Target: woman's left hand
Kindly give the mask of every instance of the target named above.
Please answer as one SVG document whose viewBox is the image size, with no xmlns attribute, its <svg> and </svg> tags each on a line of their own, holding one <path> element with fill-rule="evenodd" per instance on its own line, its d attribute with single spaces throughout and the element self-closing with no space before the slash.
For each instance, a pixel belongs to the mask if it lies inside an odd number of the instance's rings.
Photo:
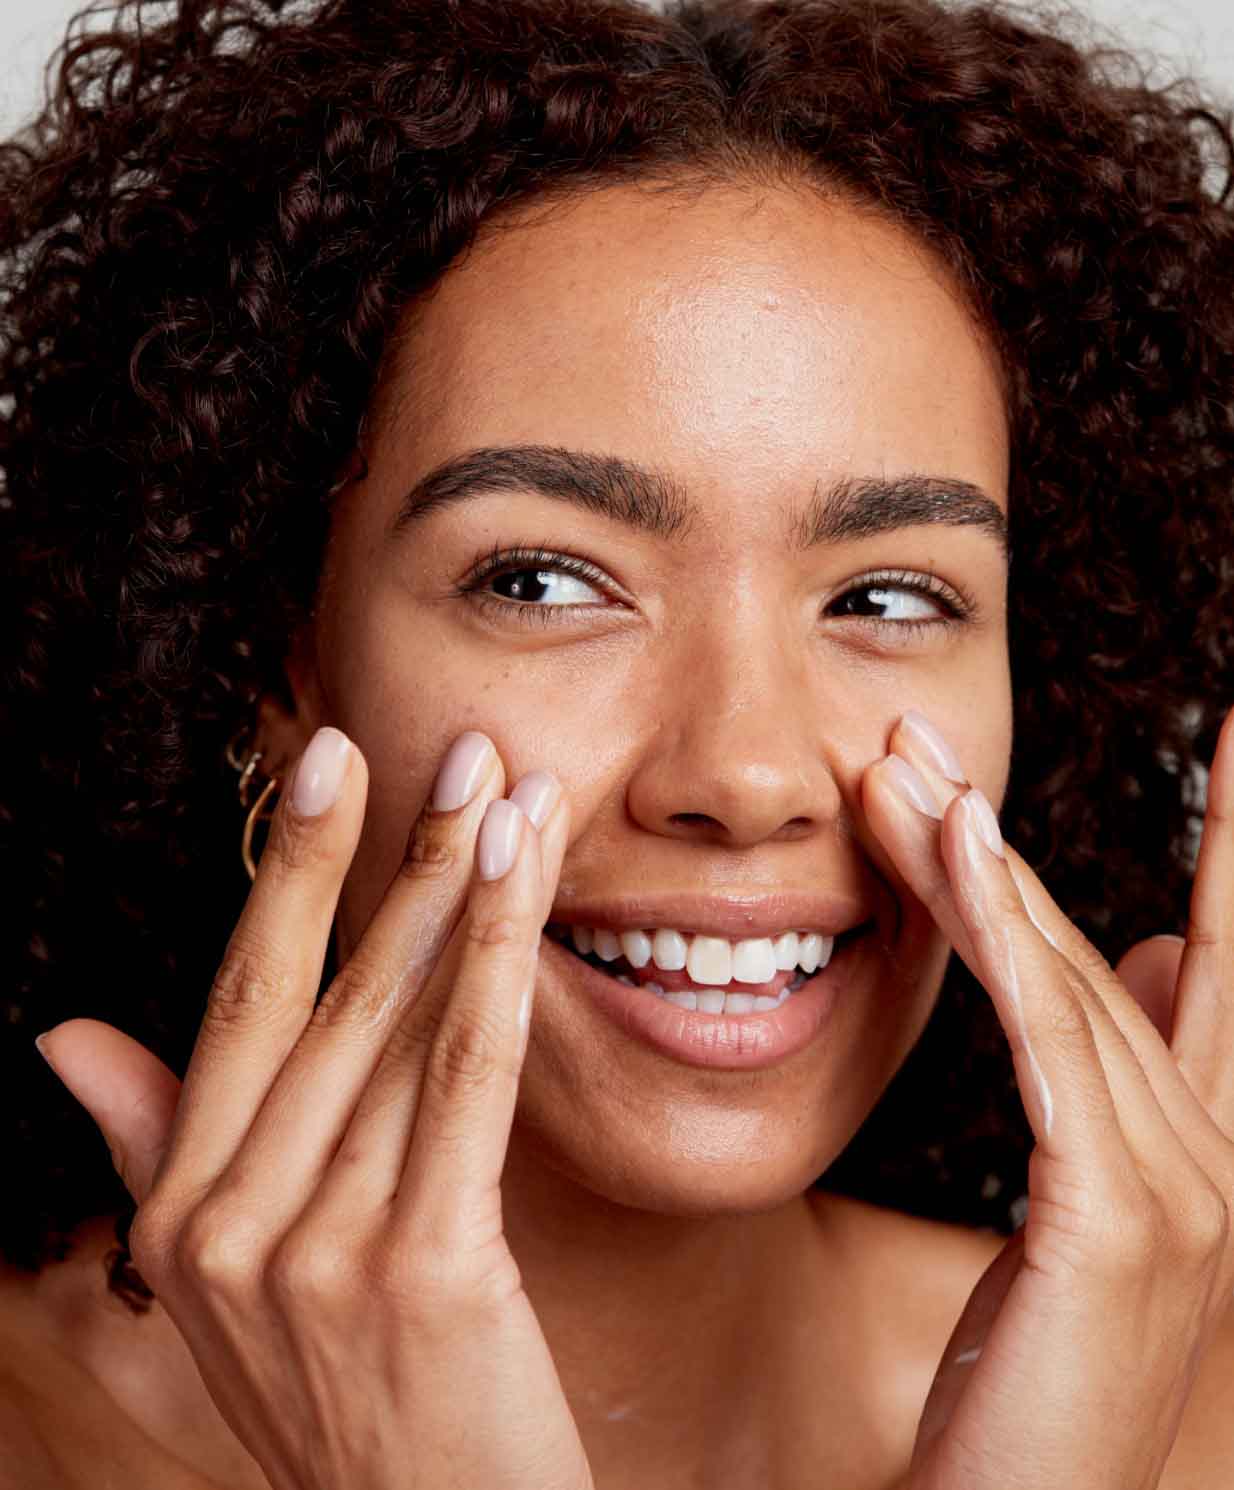
<svg viewBox="0 0 1234 1490">
<path fill-rule="evenodd" d="M 1152 939 L 1133 948 L 1115 972 L 1058 908 L 1025 862 L 1001 841 L 993 811 L 908 716 L 892 734 L 890 755 L 867 769 L 861 790 L 871 828 L 912 894 L 921 901 L 989 993 L 1011 1046 L 1017 1080 L 1034 1134 L 1026 1221 L 983 1275 L 952 1336 L 923 1411 L 905 1490 L 1151 1490 L 1158 1486 L 1204 1353 L 1231 1309 L 1234 1269 L 1234 733 L 1234 713 L 1223 728 L 1209 783 L 1207 809 L 1185 943 Z M 938 817 L 914 803 L 936 802 Z"/>
</svg>

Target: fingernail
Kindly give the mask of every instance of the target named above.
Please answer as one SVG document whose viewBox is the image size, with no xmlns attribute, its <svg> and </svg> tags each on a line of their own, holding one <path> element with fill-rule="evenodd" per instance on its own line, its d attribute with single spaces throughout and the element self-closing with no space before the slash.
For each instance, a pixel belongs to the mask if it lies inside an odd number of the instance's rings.
<svg viewBox="0 0 1234 1490">
<path fill-rule="evenodd" d="M 538 829 L 543 826 L 560 796 L 561 789 L 555 778 L 549 773 L 537 770 L 523 776 L 510 794 L 510 800 L 517 804 Z"/>
<path fill-rule="evenodd" d="M 967 778 L 955 752 L 938 728 L 921 712 L 909 709 L 901 718 L 900 724 L 908 731 L 930 760 L 932 765 L 947 779 L 958 784 L 967 784 Z"/>
<path fill-rule="evenodd" d="M 920 812 L 934 819 L 941 819 L 942 814 L 931 790 L 923 777 L 907 762 L 893 753 L 885 758 L 883 765 L 890 783 L 898 793 Z"/>
<path fill-rule="evenodd" d="M 454 811 L 469 802 L 478 789 L 494 747 L 488 737 L 477 731 L 466 731 L 455 740 L 444 759 L 435 782 L 432 805 L 436 811 Z"/>
<path fill-rule="evenodd" d="M 50 1030 L 37 1037 L 34 1042 L 40 1053 L 50 1066 L 51 1064 L 50 1057 L 46 1048 L 46 1043 Z"/>
<path fill-rule="evenodd" d="M 516 804 L 507 799 L 494 799 L 486 808 L 477 839 L 477 861 L 481 878 L 487 881 L 495 880 L 508 872 L 516 856 L 524 814 Z"/>
<path fill-rule="evenodd" d="M 320 815 L 335 803 L 340 794 L 346 770 L 347 759 L 351 746 L 347 735 L 332 727 L 324 726 L 315 733 L 297 768 L 292 791 L 292 806 L 299 815 L 309 817 Z"/>
<path fill-rule="evenodd" d="M 977 834 L 988 849 L 999 858 L 1005 858 L 1002 837 L 997 818 L 988 800 L 978 788 L 972 788 L 961 798 L 961 805 L 965 815 L 964 820 L 967 829 Z"/>
</svg>

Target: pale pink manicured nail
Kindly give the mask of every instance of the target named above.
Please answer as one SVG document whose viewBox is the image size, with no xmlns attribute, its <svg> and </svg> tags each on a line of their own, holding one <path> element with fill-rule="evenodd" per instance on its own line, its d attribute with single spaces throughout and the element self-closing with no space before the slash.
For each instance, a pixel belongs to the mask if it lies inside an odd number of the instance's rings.
<svg viewBox="0 0 1234 1490">
<path fill-rule="evenodd" d="M 918 711 L 910 709 L 902 716 L 900 723 L 914 738 L 935 767 L 947 779 L 959 784 L 966 784 L 967 778 L 957 756 L 947 740 L 925 715 Z"/>
<path fill-rule="evenodd" d="M 542 827 L 555 805 L 561 790 L 559 784 L 551 774 L 537 770 L 523 776 L 510 794 L 510 800 L 517 804 L 538 829 Z"/>
<path fill-rule="evenodd" d="M 324 726 L 315 733 L 297 768 L 292 791 L 292 806 L 299 815 L 309 817 L 320 815 L 333 805 L 341 792 L 351 745 L 347 735 L 332 727 Z"/>
<path fill-rule="evenodd" d="M 978 788 L 971 788 L 962 799 L 966 825 L 978 834 L 988 849 L 997 856 L 1005 859 L 1002 837 L 997 818 L 988 800 Z"/>
<path fill-rule="evenodd" d="M 477 841 L 477 861 L 481 878 L 487 881 L 495 880 L 508 872 L 516 856 L 524 814 L 516 804 L 506 799 L 495 799 L 488 804 L 480 828 Z"/>
<path fill-rule="evenodd" d="M 483 733 L 468 730 L 456 739 L 445 756 L 435 782 L 432 805 L 436 811 L 452 811 L 461 807 L 474 796 L 482 780 L 490 757 L 495 752 L 492 743 Z"/>
<path fill-rule="evenodd" d="M 923 777 L 907 762 L 893 753 L 884 759 L 883 767 L 892 786 L 917 810 L 934 819 L 941 819 L 942 814 L 931 790 Z"/>
</svg>

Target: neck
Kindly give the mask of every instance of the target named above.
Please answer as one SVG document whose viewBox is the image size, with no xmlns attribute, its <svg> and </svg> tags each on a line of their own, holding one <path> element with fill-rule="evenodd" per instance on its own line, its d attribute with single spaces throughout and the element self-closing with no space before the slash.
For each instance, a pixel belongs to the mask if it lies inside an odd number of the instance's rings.
<svg viewBox="0 0 1234 1490">
<path fill-rule="evenodd" d="M 821 1191 L 796 1195 L 768 1210 L 735 1214 L 672 1215 L 620 1205 L 576 1184 L 512 1141 L 502 1183 L 505 1232 L 596 1473 L 596 1484 L 706 1484 L 710 1487 L 802 1484 L 802 1478 L 786 1467 L 803 1453 L 792 1401 L 804 1383 L 814 1383 L 828 1346 L 850 1350 L 854 1341 L 839 1342 L 845 1252 Z M 816 1424 L 829 1407 L 821 1398 L 806 1409 Z"/>
</svg>

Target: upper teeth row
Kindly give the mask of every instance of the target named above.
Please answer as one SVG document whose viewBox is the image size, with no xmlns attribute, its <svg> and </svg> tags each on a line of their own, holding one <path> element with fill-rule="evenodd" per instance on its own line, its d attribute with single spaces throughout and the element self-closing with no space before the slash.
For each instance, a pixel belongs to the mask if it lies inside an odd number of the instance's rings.
<svg viewBox="0 0 1234 1490">
<path fill-rule="evenodd" d="M 835 938 L 818 933 L 787 931 L 775 939 L 762 938 L 734 941 L 700 934 L 689 937 L 670 927 L 657 928 L 650 934 L 639 929 L 618 934 L 609 929 L 572 926 L 568 929 L 575 947 L 581 955 L 592 953 L 609 962 L 623 954 L 632 966 L 640 969 L 650 962 L 663 971 L 686 969 L 696 984 L 723 985 L 733 981 L 756 984 L 770 981 L 778 971 L 800 967 L 808 976 L 829 963 Z"/>
</svg>

